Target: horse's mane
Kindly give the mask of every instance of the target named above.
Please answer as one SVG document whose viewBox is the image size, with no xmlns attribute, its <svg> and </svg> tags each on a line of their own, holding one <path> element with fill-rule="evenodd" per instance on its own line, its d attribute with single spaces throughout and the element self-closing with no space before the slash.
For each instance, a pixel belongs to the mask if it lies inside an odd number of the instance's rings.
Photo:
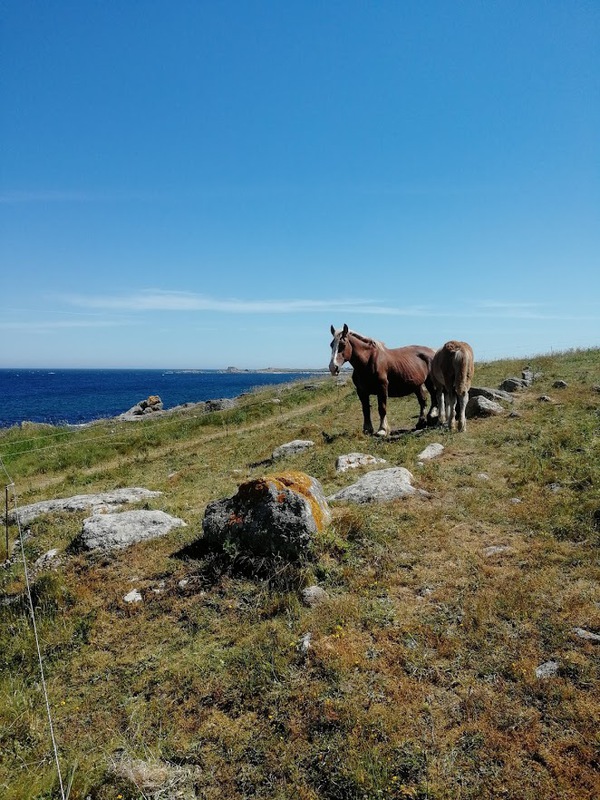
<svg viewBox="0 0 600 800">
<path fill-rule="evenodd" d="M 374 347 L 380 350 L 386 349 L 384 343 L 378 340 L 368 337 L 356 332 L 357 331 L 350 330 L 349 333 L 361 341 L 366 344 Z"/>
</svg>

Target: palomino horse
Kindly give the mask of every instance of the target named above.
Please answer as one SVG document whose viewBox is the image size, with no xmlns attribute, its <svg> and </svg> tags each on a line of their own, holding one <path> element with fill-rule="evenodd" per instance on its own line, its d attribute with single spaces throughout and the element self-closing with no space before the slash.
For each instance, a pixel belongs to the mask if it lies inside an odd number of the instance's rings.
<svg viewBox="0 0 600 800">
<path fill-rule="evenodd" d="M 453 430 L 457 419 L 459 431 L 464 431 L 466 427 L 465 411 L 474 372 L 474 359 L 472 347 L 466 342 L 452 340 L 447 342 L 435 353 L 431 367 L 431 373 L 437 393 L 437 402 L 439 410 L 439 421 L 442 425 L 447 421 L 448 429 Z"/>
<path fill-rule="evenodd" d="M 387 417 L 387 398 L 406 396 L 415 393 L 420 406 L 420 412 L 417 428 L 425 427 L 431 420 L 436 397 L 434 385 L 430 377 L 430 365 L 435 351 L 429 347 L 413 345 L 389 350 L 382 343 L 349 330 L 345 323 L 342 329 L 337 330 L 332 326 L 331 358 L 329 368 L 332 375 L 337 375 L 343 363 L 348 362 L 353 366 L 353 381 L 362 406 L 364 420 L 363 433 L 373 433 L 370 410 L 370 395 L 377 395 L 380 424 L 376 436 L 386 436 L 389 432 Z M 425 386 L 429 391 L 432 403 L 429 414 L 425 416 L 427 397 Z"/>
</svg>

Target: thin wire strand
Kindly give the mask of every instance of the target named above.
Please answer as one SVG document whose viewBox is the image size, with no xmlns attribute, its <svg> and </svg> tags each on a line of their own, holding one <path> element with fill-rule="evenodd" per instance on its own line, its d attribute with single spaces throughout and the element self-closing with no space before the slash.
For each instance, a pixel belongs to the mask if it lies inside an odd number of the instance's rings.
<svg viewBox="0 0 600 800">
<path fill-rule="evenodd" d="M 24 539 L 18 512 L 18 502 L 15 485 L 10 476 L 0 455 L 0 464 L 8 481 L 7 488 L 12 489 L 12 494 L 21 552 L 23 562 L 24 574 L 31 618 L 38 659 L 42 687 L 48 720 L 50 734 L 62 800 L 66 800 L 65 795 L 57 745 L 44 671 L 43 662 L 33 602 L 24 546 Z"/>
</svg>

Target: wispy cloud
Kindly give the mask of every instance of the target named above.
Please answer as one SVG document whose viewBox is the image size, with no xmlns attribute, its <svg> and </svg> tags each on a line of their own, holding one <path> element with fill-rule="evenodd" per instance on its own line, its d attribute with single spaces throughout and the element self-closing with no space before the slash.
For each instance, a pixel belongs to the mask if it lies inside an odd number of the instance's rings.
<svg viewBox="0 0 600 800">
<path fill-rule="evenodd" d="M 121 296 L 101 296 L 69 295 L 62 297 L 66 302 L 81 308 L 125 311 L 203 311 L 239 314 L 265 314 L 306 313 L 326 311 L 342 311 L 358 313 L 374 313 L 389 314 L 398 313 L 397 309 L 378 305 L 376 301 L 355 299 L 328 300 L 298 299 L 266 300 L 251 300 L 235 298 L 220 299 L 200 294 L 179 291 L 146 290 L 133 294 Z"/>
<path fill-rule="evenodd" d="M 116 320 L 103 320 L 96 318 L 95 319 L 81 320 L 68 319 L 58 320 L 30 320 L 0 321 L 0 330 L 15 331 L 38 332 L 48 332 L 54 330 L 68 329 L 101 328 L 109 328 L 137 324 L 130 321 Z"/>
<path fill-rule="evenodd" d="M 267 299 L 219 298 L 186 291 L 148 289 L 124 295 L 91 295 L 75 294 L 63 295 L 60 299 L 72 307 L 88 310 L 137 313 L 144 312 L 211 312 L 231 314 L 254 314 L 273 315 L 297 313 L 304 314 L 328 312 L 332 313 L 413 317 L 417 318 L 474 319 L 565 320 L 582 319 L 581 314 L 565 309 L 557 310 L 539 303 L 515 301 L 475 300 L 453 308 L 431 305 L 395 306 L 370 298 L 315 299 L 309 298 Z M 598 319 L 598 312 L 594 309 L 586 318 L 592 320 Z"/>
</svg>

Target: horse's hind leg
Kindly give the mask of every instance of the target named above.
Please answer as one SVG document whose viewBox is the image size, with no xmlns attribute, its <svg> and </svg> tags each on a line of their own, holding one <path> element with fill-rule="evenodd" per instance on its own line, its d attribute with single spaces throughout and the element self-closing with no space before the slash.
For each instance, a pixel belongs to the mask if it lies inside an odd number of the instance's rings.
<svg viewBox="0 0 600 800">
<path fill-rule="evenodd" d="M 425 385 L 430 396 L 430 408 L 427 417 L 427 426 L 434 426 L 440 422 L 439 415 L 440 417 L 440 400 L 441 388 L 437 387 L 430 375 L 425 382 Z"/>
<path fill-rule="evenodd" d="M 421 429 L 427 427 L 427 421 L 425 411 L 427 404 L 427 395 L 424 383 L 415 390 L 416 397 L 419 403 L 420 408 L 420 412 L 416 427 L 417 429 Z"/>
<path fill-rule="evenodd" d="M 445 390 L 446 412 L 448 429 L 451 431 L 455 429 L 456 422 L 455 418 L 456 414 L 456 394 L 454 388 L 450 387 Z"/>
<path fill-rule="evenodd" d="M 446 415 L 445 392 L 443 387 L 438 387 L 437 391 L 438 413 L 438 420 L 439 424 L 443 425 L 447 423 Z"/>
<path fill-rule="evenodd" d="M 462 393 L 457 394 L 457 407 L 458 429 L 460 431 L 466 431 L 466 407 L 469 397 L 469 391 Z"/>
</svg>

